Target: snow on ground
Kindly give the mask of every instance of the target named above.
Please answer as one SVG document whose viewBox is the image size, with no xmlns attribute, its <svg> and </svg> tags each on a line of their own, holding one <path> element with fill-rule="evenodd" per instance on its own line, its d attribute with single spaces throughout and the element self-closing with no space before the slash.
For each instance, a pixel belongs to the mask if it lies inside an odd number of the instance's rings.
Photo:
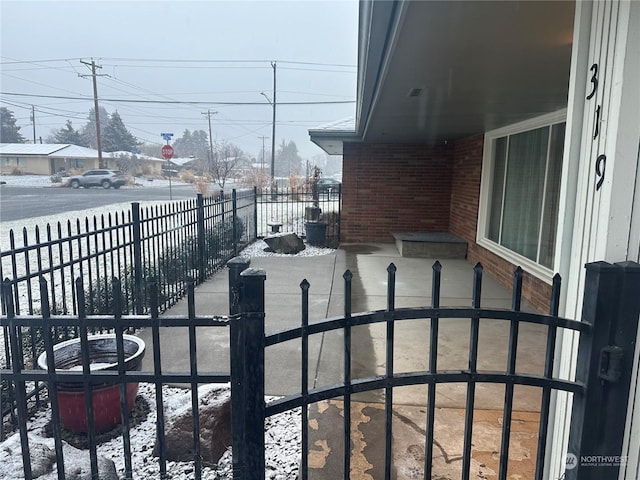
<svg viewBox="0 0 640 480">
<path fill-rule="evenodd" d="M 265 451 L 265 478 L 281 480 L 297 477 L 301 452 L 301 420 L 300 409 L 272 416 L 266 420 Z M 159 478 L 159 463 L 157 458 L 151 455 L 156 439 L 156 419 L 155 386 L 148 384 L 139 384 L 138 395 L 144 398 L 151 408 L 146 419 L 130 431 L 132 459 L 132 467 L 134 478 Z M 191 395 L 189 390 L 164 386 L 163 391 L 163 402 L 166 420 L 190 405 Z M 113 460 L 119 476 L 124 478 L 124 469 L 123 440 L 121 436 L 97 446 L 97 454 Z M 232 458 L 231 449 L 227 449 L 215 467 L 203 467 L 202 480 L 213 480 L 232 479 Z M 50 409 L 38 411 L 28 424 L 29 436 L 53 449 L 55 444 L 53 438 L 44 438 L 44 427 L 50 420 Z M 21 457 L 13 458 L 2 458 L 1 453 L 6 453 L 2 442 L 0 449 L 0 479 L 24 479 Z M 173 480 L 187 480 L 194 477 L 194 462 L 167 462 L 167 475 Z M 228 389 L 228 385 L 224 386 L 213 385 L 200 387 L 203 389 Z"/>
<path fill-rule="evenodd" d="M 300 257 L 304 257 L 326 255 L 334 253 L 336 249 L 318 247 L 306 245 L 305 249 L 294 255 L 288 254 L 281 254 L 265 251 L 268 247 L 264 240 L 259 239 L 241 251 L 239 255 L 243 257 L 247 257 L 251 258 L 256 257 L 289 257 L 293 256 Z"/>
</svg>

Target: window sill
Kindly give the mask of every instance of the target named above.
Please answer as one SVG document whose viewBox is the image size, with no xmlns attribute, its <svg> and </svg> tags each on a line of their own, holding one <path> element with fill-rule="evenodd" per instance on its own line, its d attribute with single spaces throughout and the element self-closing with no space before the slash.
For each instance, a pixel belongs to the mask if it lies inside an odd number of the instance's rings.
<svg viewBox="0 0 640 480">
<path fill-rule="evenodd" d="M 548 284 L 552 284 L 554 274 L 553 271 L 519 254 L 497 244 L 489 239 L 483 238 L 477 240 L 477 244 L 516 266 L 520 266 L 523 270 Z"/>
</svg>

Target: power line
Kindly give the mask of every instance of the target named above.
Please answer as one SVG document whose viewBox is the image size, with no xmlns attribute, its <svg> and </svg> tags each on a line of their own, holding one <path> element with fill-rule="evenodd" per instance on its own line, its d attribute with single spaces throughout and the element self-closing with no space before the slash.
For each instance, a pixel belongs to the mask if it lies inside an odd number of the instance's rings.
<svg viewBox="0 0 640 480">
<path fill-rule="evenodd" d="M 232 102 L 210 101 L 159 100 L 147 100 L 129 99 L 107 98 L 103 98 L 100 100 L 109 102 L 130 103 L 157 104 L 165 104 L 170 105 L 174 104 L 187 105 L 209 105 L 232 106 L 264 106 L 264 102 Z M 38 98 L 46 98 L 72 100 L 90 100 L 93 98 L 87 96 L 81 97 L 18 93 L 16 92 L 0 92 L 0 95 L 5 95 Z M 326 105 L 339 104 L 354 104 L 356 100 L 339 100 L 337 101 L 316 101 L 294 102 L 278 102 L 278 106 Z"/>
</svg>

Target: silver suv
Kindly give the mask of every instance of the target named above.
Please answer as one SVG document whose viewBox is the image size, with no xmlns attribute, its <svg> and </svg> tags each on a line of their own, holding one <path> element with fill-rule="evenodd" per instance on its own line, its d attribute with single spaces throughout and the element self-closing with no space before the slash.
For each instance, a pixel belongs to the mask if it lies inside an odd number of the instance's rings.
<svg viewBox="0 0 640 480">
<path fill-rule="evenodd" d="M 113 188 L 117 189 L 125 184 L 125 178 L 122 172 L 118 170 L 95 169 L 84 172 L 82 175 L 74 176 L 69 179 L 69 185 L 73 188 L 78 188 L 81 186 L 87 188 L 94 186 L 101 186 L 105 189 Z"/>
</svg>

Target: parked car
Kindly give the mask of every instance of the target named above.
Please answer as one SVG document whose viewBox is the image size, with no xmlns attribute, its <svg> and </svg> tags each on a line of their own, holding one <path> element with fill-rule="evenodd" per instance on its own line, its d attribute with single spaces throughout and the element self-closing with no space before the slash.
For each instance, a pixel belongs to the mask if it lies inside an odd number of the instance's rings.
<svg viewBox="0 0 640 480">
<path fill-rule="evenodd" d="M 341 186 L 340 182 L 334 179 L 330 178 L 320 178 L 318 181 L 318 193 L 335 193 L 339 192 Z"/>
<path fill-rule="evenodd" d="M 125 184 L 125 178 L 122 172 L 118 170 L 95 169 L 93 170 L 89 170 L 80 175 L 70 177 L 69 184 L 72 188 L 76 188 L 83 187 L 88 188 L 92 186 L 101 186 L 106 189 L 113 187 L 113 188 L 117 189 Z"/>
</svg>

